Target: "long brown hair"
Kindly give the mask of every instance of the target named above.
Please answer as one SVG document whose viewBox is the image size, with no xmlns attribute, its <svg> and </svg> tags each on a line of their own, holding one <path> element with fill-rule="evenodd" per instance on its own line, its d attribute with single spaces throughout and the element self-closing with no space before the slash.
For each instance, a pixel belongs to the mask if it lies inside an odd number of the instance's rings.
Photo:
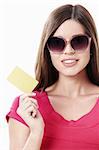
<svg viewBox="0 0 99 150">
<path fill-rule="evenodd" d="M 37 60 L 35 70 L 36 79 L 40 82 L 39 83 L 35 89 L 35 90 L 44 89 L 53 84 L 58 80 L 59 74 L 58 72 L 53 65 L 51 61 L 50 54 L 47 48 L 46 44 L 49 37 L 53 35 L 59 26 L 65 21 L 69 19 L 72 19 L 78 22 L 82 25 L 84 29 L 86 34 L 90 36 L 92 40 L 91 41 L 91 49 L 90 47 L 91 54 L 91 58 L 89 63 L 86 68 L 87 72 L 87 74 L 91 82 L 97 85 L 99 85 L 99 47 L 98 42 L 97 33 L 94 21 L 92 17 L 88 11 L 83 6 L 79 5 L 74 5 L 76 6 L 70 5 L 64 5 L 60 7 L 59 7 L 53 11 L 52 12 L 49 16 L 45 24 L 42 35 L 40 45 L 39 47 Z"/>
</svg>

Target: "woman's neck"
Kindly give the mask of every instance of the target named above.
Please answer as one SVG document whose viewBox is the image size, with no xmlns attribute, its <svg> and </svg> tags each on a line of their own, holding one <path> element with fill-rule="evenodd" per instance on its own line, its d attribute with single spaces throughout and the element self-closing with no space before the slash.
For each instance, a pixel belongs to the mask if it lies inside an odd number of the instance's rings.
<svg viewBox="0 0 99 150">
<path fill-rule="evenodd" d="M 84 95 L 89 92 L 87 91 L 90 90 L 90 89 L 92 85 L 92 84 L 89 80 L 85 71 L 82 72 L 75 76 L 68 76 L 68 77 L 61 74 L 59 76 L 59 80 L 55 83 L 53 87 L 54 93 L 63 95 L 69 97 L 74 97 L 72 98 L 82 95 Z"/>
</svg>

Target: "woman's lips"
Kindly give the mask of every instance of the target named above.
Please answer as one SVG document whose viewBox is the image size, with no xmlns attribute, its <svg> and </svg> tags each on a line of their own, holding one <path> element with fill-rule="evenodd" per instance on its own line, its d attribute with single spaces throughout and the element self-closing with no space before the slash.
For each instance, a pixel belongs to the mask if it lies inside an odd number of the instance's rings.
<svg viewBox="0 0 99 150">
<path fill-rule="evenodd" d="M 77 64 L 78 60 L 79 59 L 65 59 L 63 60 L 62 61 L 63 65 L 65 65 L 67 67 L 71 67 Z"/>
</svg>

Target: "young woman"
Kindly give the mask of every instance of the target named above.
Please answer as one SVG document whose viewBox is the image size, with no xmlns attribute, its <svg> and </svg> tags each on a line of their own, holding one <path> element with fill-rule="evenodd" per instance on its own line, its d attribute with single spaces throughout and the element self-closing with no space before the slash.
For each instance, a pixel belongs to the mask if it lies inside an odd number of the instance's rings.
<svg viewBox="0 0 99 150">
<path fill-rule="evenodd" d="M 79 5 L 71 6 L 73 5 L 64 5 L 54 10 L 50 15 L 45 25 L 43 32 L 39 49 L 36 67 L 36 79 L 40 82 L 33 92 L 34 93 L 27 93 L 20 96 L 15 99 L 12 106 L 10 111 L 7 115 L 7 120 L 9 120 L 10 149 L 11 150 L 99 150 L 99 48 L 95 24 L 92 17 L 89 13 L 83 6 Z"/>
</svg>

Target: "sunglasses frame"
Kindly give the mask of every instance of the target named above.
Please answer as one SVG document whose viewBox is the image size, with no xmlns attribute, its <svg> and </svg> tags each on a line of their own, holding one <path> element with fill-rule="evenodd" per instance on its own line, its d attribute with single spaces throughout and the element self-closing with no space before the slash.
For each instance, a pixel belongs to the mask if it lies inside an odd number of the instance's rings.
<svg viewBox="0 0 99 150">
<path fill-rule="evenodd" d="M 69 39 L 71 40 L 67 40 L 61 36 L 53 36 L 49 37 L 49 39 L 54 37 L 57 38 L 62 39 L 64 41 L 65 45 L 63 49 L 64 50 L 58 51 L 54 51 L 49 48 L 48 44 L 47 42 L 47 47 L 49 50 L 50 51 L 54 53 L 63 53 L 63 52 L 67 45 L 69 43 L 74 51 L 81 52 L 85 50 L 83 49 L 87 49 L 87 48 L 90 43 L 91 39 L 91 37 L 86 34 L 76 34 L 78 35 L 74 35 Z M 80 49 L 81 50 L 74 49 L 71 43 L 72 40 L 77 37 L 81 37 L 79 36 L 83 36 L 87 37 L 88 41 L 88 45 L 87 44 L 86 48 Z"/>
</svg>

